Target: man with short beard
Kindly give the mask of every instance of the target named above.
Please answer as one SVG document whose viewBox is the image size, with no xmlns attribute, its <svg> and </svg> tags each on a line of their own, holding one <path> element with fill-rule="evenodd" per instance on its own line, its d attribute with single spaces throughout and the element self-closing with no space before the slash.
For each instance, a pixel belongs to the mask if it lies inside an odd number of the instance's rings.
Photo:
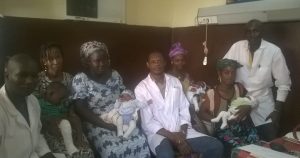
<svg viewBox="0 0 300 158">
<path fill-rule="evenodd" d="M 262 39 L 262 32 L 263 27 L 261 21 L 253 19 L 246 24 L 246 40 L 239 41 L 232 45 L 230 49 L 224 57 L 226 58 L 235 60 L 244 66 L 237 71 L 236 81 L 242 83 L 248 92 L 247 95 L 252 98 L 253 102 L 252 106 L 244 106 L 240 108 L 238 120 L 250 113 L 253 122 L 258 132 L 259 137 L 263 140 L 270 141 L 276 137 L 278 132 L 279 126 L 280 115 L 282 107 L 290 90 L 291 83 L 290 74 L 283 55 L 280 48 L 273 44 Z M 272 88 L 274 84 L 277 88 L 277 94 L 275 103 L 272 92 Z M 272 80 L 275 79 L 275 82 Z"/>
</svg>

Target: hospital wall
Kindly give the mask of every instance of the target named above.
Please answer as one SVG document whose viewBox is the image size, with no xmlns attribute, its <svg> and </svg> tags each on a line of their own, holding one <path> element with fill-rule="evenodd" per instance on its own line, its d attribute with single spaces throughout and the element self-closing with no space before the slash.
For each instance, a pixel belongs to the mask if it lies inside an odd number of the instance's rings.
<svg viewBox="0 0 300 158">
<path fill-rule="evenodd" d="M 208 28 L 208 41 L 207 41 L 209 53 L 208 54 L 208 65 L 203 67 L 202 63 L 204 56 L 202 43 L 205 41 L 205 26 L 183 27 L 172 29 L 172 42 L 181 42 L 185 48 L 189 51 L 187 68 L 194 78 L 206 81 L 211 85 L 215 85 L 218 83 L 216 69 L 215 67 L 217 60 L 222 58 L 234 42 L 244 39 L 244 24 L 232 24 L 228 25 L 209 25 Z M 264 25 L 264 31 L 263 35 L 264 39 L 275 44 L 281 48 L 291 74 L 292 84 L 291 91 L 283 108 L 281 127 L 281 134 L 291 130 L 295 125 L 300 123 L 300 108 L 299 104 L 300 92 L 300 21 L 291 21 L 289 22 L 269 22 Z M 277 92 L 274 87 L 274 92 Z"/>
<path fill-rule="evenodd" d="M 233 43 L 244 38 L 244 24 L 218 25 L 209 25 L 208 30 L 208 47 L 209 51 L 208 58 L 208 65 L 203 67 L 202 62 L 204 56 L 203 51 L 203 43 L 205 36 L 205 26 L 179 27 L 175 28 L 167 27 L 156 27 L 106 23 L 63 20 L 58 20 L 9 17 L 0 18 L 0 85 L 4 82 L 3 70 L 6 56 L 10 56 L 15 53 L 23 52 L 31 54 L 38 62 L 39 56 L 39 49 L 42 44 L 48 42 L 54 42 L 62 44 L 65 59 L 64 64 L 65 71 L 75 74 L 83 70 L 80 63 L 79 52 L 79 47 L 83 42 L 91 40 L 98 40 L 107 44 L 111 55 L 112 67 L 120 72 L 126 85 L 131 89 L 143 78 L 147 75 L 146 60 L 147 55 L 150 51 L 155 50 L 161 51 L 167 56 L 168 51 L 171 43 L 179 41 L 189 52 L 187 59 L 187 69 L 193 78 L 205 81 L 211 85 L 217 84 L 217 75 L 215 69 L 215 64 L 217 60 L 223 57 Z M 300 21 L 292 21 L 290 22 L 280 22 L 266 23 L 264 38 L 269 41 L 279 46 L 282 50 L 290 70 L 293 84 L 291 92 L 283 109 L 282 126 L 282 133 L 284 133 L 300 122 L 300 106 L 298 106 L 298 98 L 300 98 L 300 29 Z"/>
</svg>

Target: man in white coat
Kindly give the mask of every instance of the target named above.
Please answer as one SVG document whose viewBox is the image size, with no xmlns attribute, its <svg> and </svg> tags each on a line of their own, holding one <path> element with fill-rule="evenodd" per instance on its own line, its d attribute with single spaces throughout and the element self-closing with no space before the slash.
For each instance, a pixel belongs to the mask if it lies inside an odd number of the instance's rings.
<svg viewBox="0 0 300 158">
<path fill-rule="evenodd" d="M 259 137 L 265 141 L 269 141 L 277 137 L 279 126 L 279 121 L 282 105 L 285 101 L 289 91 L 290 91 L 291 82 L 289 70 L 288 70 L 285 59 L 280 48 L 273 44 L 262 39 L 262 23 L 257 20 L 251 20 L 246 25 L 246 34 L 247 40 L 238 41 L 233 45 L 224 57 L 225 58 L 236 60 L 243 65 L 237 72 L 236 81 L 242 83 L 248 92 L 248 96 L 252 97 L 253 103 L 251 106 L 244 106 L 244 108 L 240 108 L 240 118 L 243 118 L 245 115 L 250 113 L 252 120 L 258 131 Z M 274 82 L 277 89 L 276 101 L 274 103 L 274 98 L 272 93 L 272 89 Z"/>
<path fill-rule="evenodd" d="M 147 136 L 149 145 L 152 151 L 156 156 L 158 158 L 173 158 L 175 154 L 173 148 L 177 149 L 182 155 L 187 156 L 202 154 L 202 158 L 222 158 L 223 146 L 219 141 L 212 137 L 207 136 L 192 129 L 190 121 L 189 104 L 184 94 L 180 81 L 176 78 L 164 73 L 165 61 L 161 53 L 157 52 L 153 52 L 148 55 L 147 66 L 150 71 L 149 75 L 136 86 L 135 91 L 136 99 L 146 104 L 147 106 L 141 109 L 141 113 L 142 127 Z"/>
<path fill-rule="evenodd" d="M 45 140 L 40 133 L 41 128 L 40 115 L 40 108 L 37 99 L 31 94 L 34 90 L 37 83 L 38 66 L 30 56 L 22 54 L 18 54 L 10 58 L 5 68 L 5 84 L 0 90 L 0 157 L 3 158 L 54 158 L 53 154 L 51 153 Z"/>
</svg>

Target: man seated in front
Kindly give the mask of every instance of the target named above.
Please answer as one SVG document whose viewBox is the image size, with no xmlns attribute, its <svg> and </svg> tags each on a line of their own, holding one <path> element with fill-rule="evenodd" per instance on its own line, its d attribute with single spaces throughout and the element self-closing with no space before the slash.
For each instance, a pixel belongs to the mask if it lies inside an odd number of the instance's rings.
<svg viewBox="0 0 300 158">
<path fill-rule="evenodd" d="M 201 154 L 203 158 L 222 158 L 223 148 L 221 143 L 216 139 L 198 132 L 192 129 L 190 121 L 189 104 L 184 94 L 180 81 L 176 78 L 164 73 L 164 70 L 166 63 L 163 56 L 160 52 L 151 52 L 148 57 L 146 64 L 150 72 L 148 76 L 138 84 L 135 90 L 136 99 L 148 105 L 141 109 L 141 113 L 142 127 L 147 136 L 150 148 L 157 158 L 174 158 L 175 154 L 174 149 L 184 156 L 192 156 Z"/>
<path fill-rule="evenodd" d="M 10 58 L 5 68 L 5 83 L 0 90 L 0 158 L 55 158 L 49 149 L 44 138 L 40 133 L 41 128 L 40 115 L 40 107 L 37 99 L 31 94 L 34 90 L 38 80 L 38 65 L 31 57 L 25 54 L 17 54 Z"/>
</svg>

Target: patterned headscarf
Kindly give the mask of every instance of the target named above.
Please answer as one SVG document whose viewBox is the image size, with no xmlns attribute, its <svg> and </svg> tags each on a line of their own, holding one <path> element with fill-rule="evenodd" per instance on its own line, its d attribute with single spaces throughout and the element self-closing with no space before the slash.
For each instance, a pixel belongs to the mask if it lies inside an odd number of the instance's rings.
<svg viewBox="0 0 300 158">
<path fill-rule="evenodd" d="M 228 59 L 222 59 L 218 61 L 216 67 L 218 71 L 220 71 L 227 67 L 232 67 L 236 69 L 240 68 L 241 67 L 243 66 L 238 62 L 236 60 Z"/>
<path fill-rule="evenodd" d="M 188 52 L 182 47 L 180 42 L 176 42 L 178 43 L 174 43 L 171 47 L 169 54 L 169 57 L 172 58 L 175 56 L 183 54 L 185 54 Z"/>
<path fill-rule="evenodd" d="M 107 47 L 105 44 L 97 41 L 88 41 L 90 42 L 85 42 L 85 43 L 81 45 L 80 50 L 80 56 L 81 58 L 85 58 L 85 59 L 87 58 L 93 53 L 97 50 L 97 51 L 101 51 L 105 52 L 108 56 L 109 58 L 109 55 Z"/>
</svg>

